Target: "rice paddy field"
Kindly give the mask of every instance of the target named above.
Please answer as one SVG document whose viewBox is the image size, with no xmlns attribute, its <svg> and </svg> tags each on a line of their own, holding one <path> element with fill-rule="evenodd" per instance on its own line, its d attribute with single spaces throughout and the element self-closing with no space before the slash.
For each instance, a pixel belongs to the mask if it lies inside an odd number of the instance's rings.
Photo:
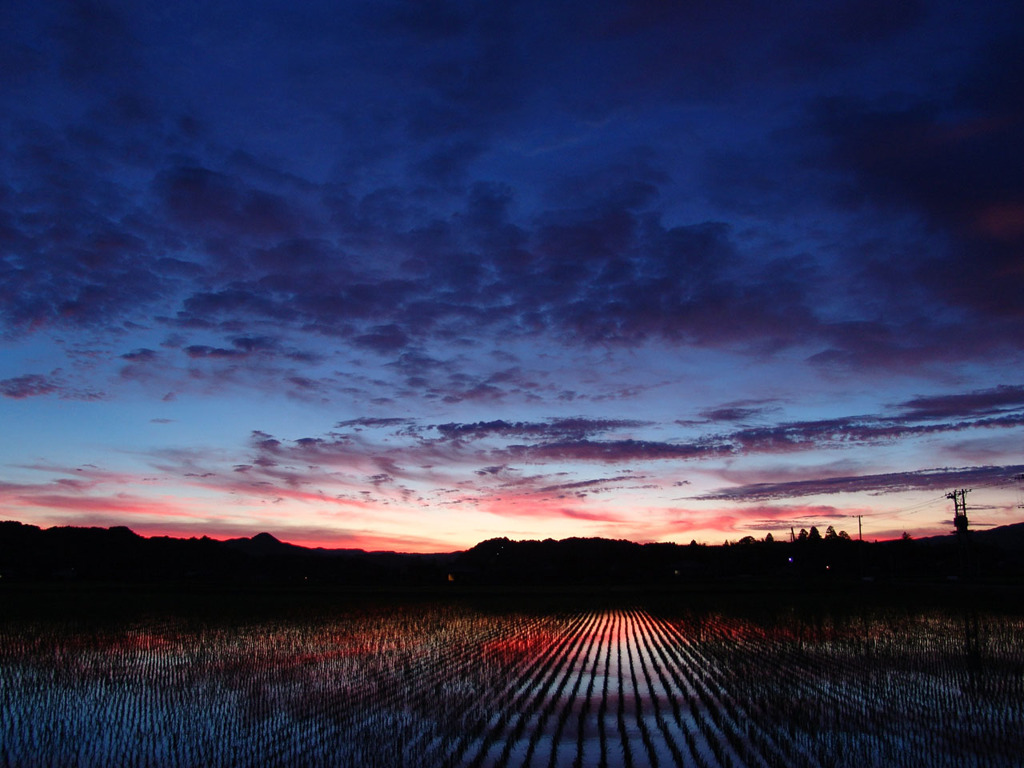
<svg viewBox="0 0 1024 768">
<path fill-rule="evenodd" d="M 112 596 L 79 598 L 36 593 L 6 604 L 0 627 L 0 766 L 700 766 L 1021 766 L 1024 758 L 1024 610 L 961 605 L 828 604 L 769 599 L 696 601 L 683 596 L 549 599 L 373 595 L 265 600 L 257 595 L 203 597 L 198 608 L 186 601 Z"/>
</svg>

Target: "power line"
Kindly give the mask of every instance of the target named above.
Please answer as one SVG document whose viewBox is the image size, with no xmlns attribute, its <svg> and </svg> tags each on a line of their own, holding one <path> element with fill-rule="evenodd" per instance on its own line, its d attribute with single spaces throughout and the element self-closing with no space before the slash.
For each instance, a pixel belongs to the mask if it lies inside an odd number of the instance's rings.
<svg viewBox="0 0 1024 768">
<path fill-rule="evenodd" d="M 893 510 L 886 510 L 848 514 L 833 515 L 828 517 L 846 519 L 857 519 L 859 528 L 862 536 L 862 518 L 894 518 L 907 515 L 914 515 L 925 511 L 952 498 L 952 494 L 946 494 L 930 498 L 909 506 Z M 975 484 L 978 489 L 1000 489 L 1016 484 L 1019 490 L 1019 500 L 1018 507 L 1024 510 L 1024 474 L 1016 474 L 989 479 Z M 975 526 L 987 527 L 992 524 L 974 522 Z M 813 516 L 807 516 L 795 519 L 805 522 Z M 960 507 L 956 506 L 954 521 Z M 785 520 L 780 520 L 779 524 L 785 524 Z M 966 516 L 966 506 L 964 502 L 964 513 Z"/>
<path fill-rule="evenodd" d="M 910 506 L 894 510 L 867 512 L 861 513 L 854 515 L 846 515 L 846 517 L 889 517 L 904 514 L 914 514 L 923 510 L 927 507 L 931 506 L 944 500 L 944 495 L 926 500 Z"/>
</svg>

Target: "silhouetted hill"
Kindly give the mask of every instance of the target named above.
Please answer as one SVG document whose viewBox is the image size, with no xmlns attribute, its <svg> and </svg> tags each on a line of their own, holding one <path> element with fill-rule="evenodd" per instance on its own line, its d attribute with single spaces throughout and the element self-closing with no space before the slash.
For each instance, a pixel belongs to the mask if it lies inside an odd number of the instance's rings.
<svg viewBox="0 0 1024 768">
<path fill-rule="evenodd" d="M 222 542 L 228 547 L 247 554 L 257 556 L 271 556 L 308 551 L 304 548 L 282 542 L 271 534 L 263 532 L 249 538 L 240 538 L 230 539 Z"/>
<path fill-rule="evenodd" d="M 764 579 L 821 582 L 870 578 L 1024 577 L 1024 523 L 971 533 L 967 548 L 951 536 L 869 543 L 834 537 L 791 542 L 767 542 L 748 539 L 726 546 L 684 545 L 669 543 L 640 544 L 628 541 L 595 538 L 514 542 L 506 537 L 485 541 L 464 552 L 429 555 L 337 549 L 308 548 L 282 542 L 269 533 L 223 541 L 206 538 L 141 537 L 125 527 L 103 528 L 58 527 L 47 529 L 10 521 L 0 523 L 0 575 L 5 580 L 80 580 L 130 582 L 185 581 L 249 584 L 313 583 L 347 585 L 430 585 L 451 581 L 471 585 L 603 585 L 704 583 Z"/>
<path fill-rule="evenodd" d="M 45 529 L 16 522 L 0 522 L 0 576 L 7 580 L 94 580 L 132 582 L 176 580 L 236 583 L 287 583 L 300 582 L 350 584 L 363 584 L 442 581 L 448 576 L 444 566 L 452 555 L 400 555 L 349 550 L 311 549 L 281 542 L 269 533 L 223 541 L 204 538 L 142 537 L 123 527 L 109 529 L 64 527 Z"/>
<path fill-rule="evenodd" d="M 1024 523 L 1018 523 L 979 531 L 973 534 L 980 541 L 1004 551 L 1024 553 Z"/>
</svg>

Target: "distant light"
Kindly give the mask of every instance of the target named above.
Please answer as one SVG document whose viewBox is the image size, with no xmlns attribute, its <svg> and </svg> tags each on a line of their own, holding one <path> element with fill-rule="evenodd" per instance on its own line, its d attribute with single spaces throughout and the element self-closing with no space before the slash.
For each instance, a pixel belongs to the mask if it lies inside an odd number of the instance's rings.
<svg viewBox="0 0 1024 768">
<path fill-rule="evenodd" d="M 789 557 L 788 560 L 791 564 L 793 561 L 793 557 Z"/>
</svg>

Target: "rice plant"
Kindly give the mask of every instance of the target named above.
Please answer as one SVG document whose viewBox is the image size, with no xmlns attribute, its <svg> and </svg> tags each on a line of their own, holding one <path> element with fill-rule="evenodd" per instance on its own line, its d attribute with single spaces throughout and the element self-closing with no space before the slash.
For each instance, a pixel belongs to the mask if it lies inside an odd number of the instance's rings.
<svg viewBox="0 0 1024 768">
<path fill-rule="evenodd" d="M 570 610 L 481 610 L 455 602 L 385 602 L 219 621 L 155 614 L 94 625 L 71 620 L 11 619 L 0 626 L 0 766 L 39 766 L 539 766 L 760 766 L 1013 766 L 1024 756 L 1024 618 L 1014 613 L 874 610 L 804 614 L 783 612 L 760 618 L 705 610 L 644 606 Z"/>
</svg>

